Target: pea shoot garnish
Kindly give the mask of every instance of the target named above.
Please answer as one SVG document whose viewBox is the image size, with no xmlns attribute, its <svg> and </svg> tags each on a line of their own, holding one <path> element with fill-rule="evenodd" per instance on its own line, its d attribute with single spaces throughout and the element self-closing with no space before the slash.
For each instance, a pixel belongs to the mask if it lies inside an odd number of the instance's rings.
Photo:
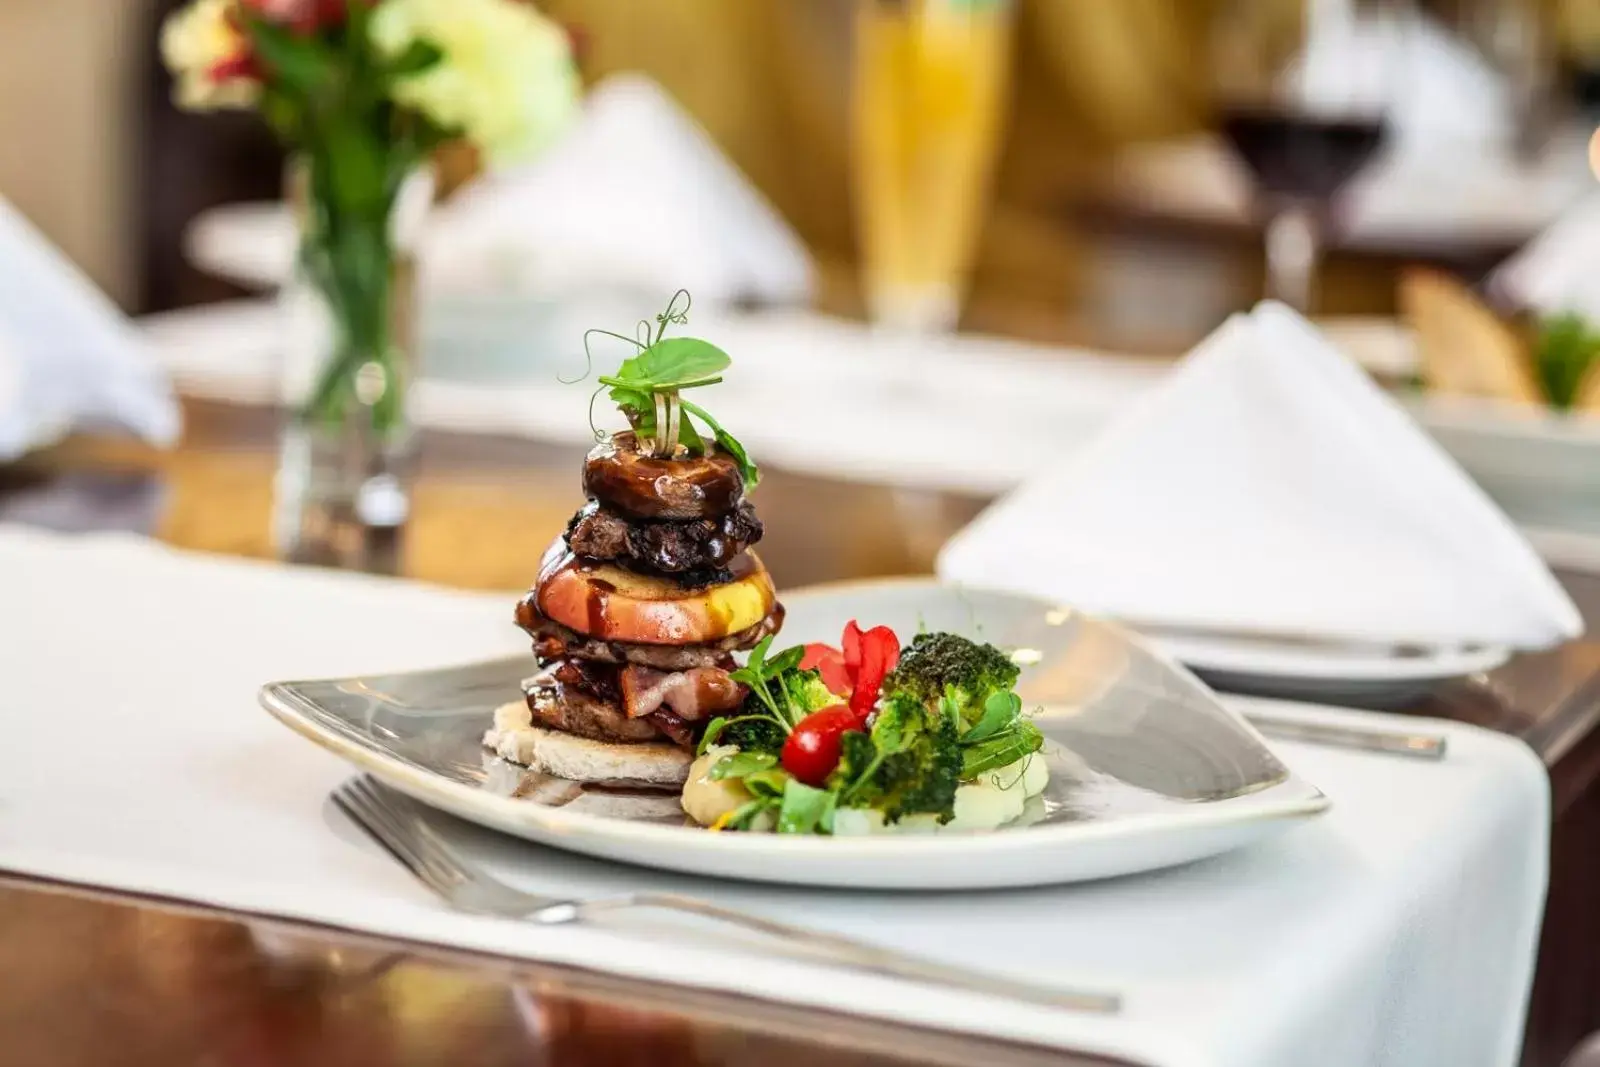
<svg viewBox="0 0 1600 1067">
<path fill-rule="evenodd" d="M 598 376 L 599 385 L 591 399 L 591 426 L 599 440 L 606 434 L 593 426 L 593 402 L 603 391 L 625 416 L 641 449 L 658 458 L 705 455 L 708 450 L 707 437 L 738 463 L 747 490 L 755 488 L 760 474 L 741 443 L 699 405 L 681 397 L 681 391 L 719 383 L 732 360 L 725 351 L 705 340 L 691 337 L 665 337 L 669 325 L 685 325 L 692 300 L 687 290 L 679 290 L 654 320 L 640 319 L 634 337 L 595 327 L 584 333 L 584 347 L 588 368 L 594 365 L 589 339 L 594 335 L 611 337 L 636 347 L 636 353 L 623 361 L 613 374 Z"/>
</svg>

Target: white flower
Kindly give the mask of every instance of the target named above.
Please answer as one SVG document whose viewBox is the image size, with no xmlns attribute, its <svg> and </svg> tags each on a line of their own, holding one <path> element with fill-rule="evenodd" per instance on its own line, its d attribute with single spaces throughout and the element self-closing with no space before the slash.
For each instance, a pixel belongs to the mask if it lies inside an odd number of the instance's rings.
<svg viewBox="0 0 1600 1067">
<path fill-rule="evenodd" d="M 492 164 L 511 162 L 534 154 L 560 131 L 575 111 L 579 85 L 565 31 L 524 3 L 513 0 L 382 0 L 371 20 L 371 36 L 377 50 L 389 56 L 401 55 L 417 40 L 432 44 L 444 54 L 439 62 L 422 73 L 398 81 L 392 93 L 397 103 L 416 109 L 440 127 L 464 135 L 484 152 Z"/>
<path fill-rule="evenodd" d="M 233 21 L 235 0 L 197 0 L 191 5 L 173 12 L 162 25 L 161 48 L 164 61 L 175 77 L 175 99 L 180 107 L 199 110 L 229 107 L 249 107 L 255 103 L 260 91 L 249 43 Z"/>
</svg>

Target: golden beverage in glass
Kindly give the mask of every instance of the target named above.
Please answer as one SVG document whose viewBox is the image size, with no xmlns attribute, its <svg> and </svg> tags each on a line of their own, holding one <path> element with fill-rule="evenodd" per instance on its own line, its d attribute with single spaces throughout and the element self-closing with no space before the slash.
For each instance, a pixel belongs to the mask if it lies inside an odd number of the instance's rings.
<svg viewBox="0 0 1600 1067">
<path fill-rule="evenodd" d="M 1010 0 L 858 0 L 854 88 L 854 193 L 861 244 L 863 279 L 870 316 L 874 322 L 905 329 L 948 330 L 955 325 L 981 225 L 1004 114 L 1009 79 L 1011 7 Z"/>
</svg>

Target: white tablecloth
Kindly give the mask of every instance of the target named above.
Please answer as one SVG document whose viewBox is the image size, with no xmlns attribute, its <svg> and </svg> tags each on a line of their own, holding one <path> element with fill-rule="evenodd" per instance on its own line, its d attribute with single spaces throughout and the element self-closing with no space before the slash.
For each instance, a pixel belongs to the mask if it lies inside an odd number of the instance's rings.
<svg viewBox="0 0 1600 1067">
<path fill-rule="evenodd" d="M 1106 1019 L 930 990 L 753 953 L 746 943 L 669 938 L 640 926 L 541 928 L 450 913 L 350 826 L 326 798 L 348 768 L 271 720 L 255 703 L 255 686 L 268 679 L 427 666 L 514 652 L 527 642 L 509 623 L 510 597 L 456 593 L 410 584 L 187 555 L 121 535 L 70 539 L 0 526 L 0 679 L 0 868 L 473 948 L 910 1022 L 1123 1056 L 1162 1067 L 1470 1067 L 1515 1062 L 1546 879 L 1548 796 L 1544 773 L 1526 747 L 1491 732 L 1428 722 L 1450 736 L 1450 757 L 1440 764 L 1286 744 L 1281 754 L 1334 799 L 1331 813 L 1264 846 L 1154 875 L 1083 886 L 972 894 L 867 894 L 737 885 L 627 868 L 463 829 L 466 845 L 526 886 L 560 894 L 590 894 L 651 886 L 713 896 L 723 903 L 1048 981 L 1121 990 L 1127 1009 Z"/>
</svg>

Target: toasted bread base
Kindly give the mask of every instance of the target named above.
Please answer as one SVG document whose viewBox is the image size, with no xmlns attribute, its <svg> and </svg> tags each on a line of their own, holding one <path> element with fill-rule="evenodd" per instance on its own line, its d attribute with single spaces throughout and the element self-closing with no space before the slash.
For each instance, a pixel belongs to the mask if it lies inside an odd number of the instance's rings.
<svg viewBox="0 0 1600 1067">
<path fill-rule="evenodd" d="M 554 776 L 580 782 L 616 784 L 634 783 L 661 786 L 681 786 L 686 780 L 693 756 L 671 742 L 652 742 L 621 744 L 596 741 L 534 725 L 525 701 L 509 703 L 496 710 L 494 724 L 484 735 L 483 744 L 502 758 Z"/>
</svg>

